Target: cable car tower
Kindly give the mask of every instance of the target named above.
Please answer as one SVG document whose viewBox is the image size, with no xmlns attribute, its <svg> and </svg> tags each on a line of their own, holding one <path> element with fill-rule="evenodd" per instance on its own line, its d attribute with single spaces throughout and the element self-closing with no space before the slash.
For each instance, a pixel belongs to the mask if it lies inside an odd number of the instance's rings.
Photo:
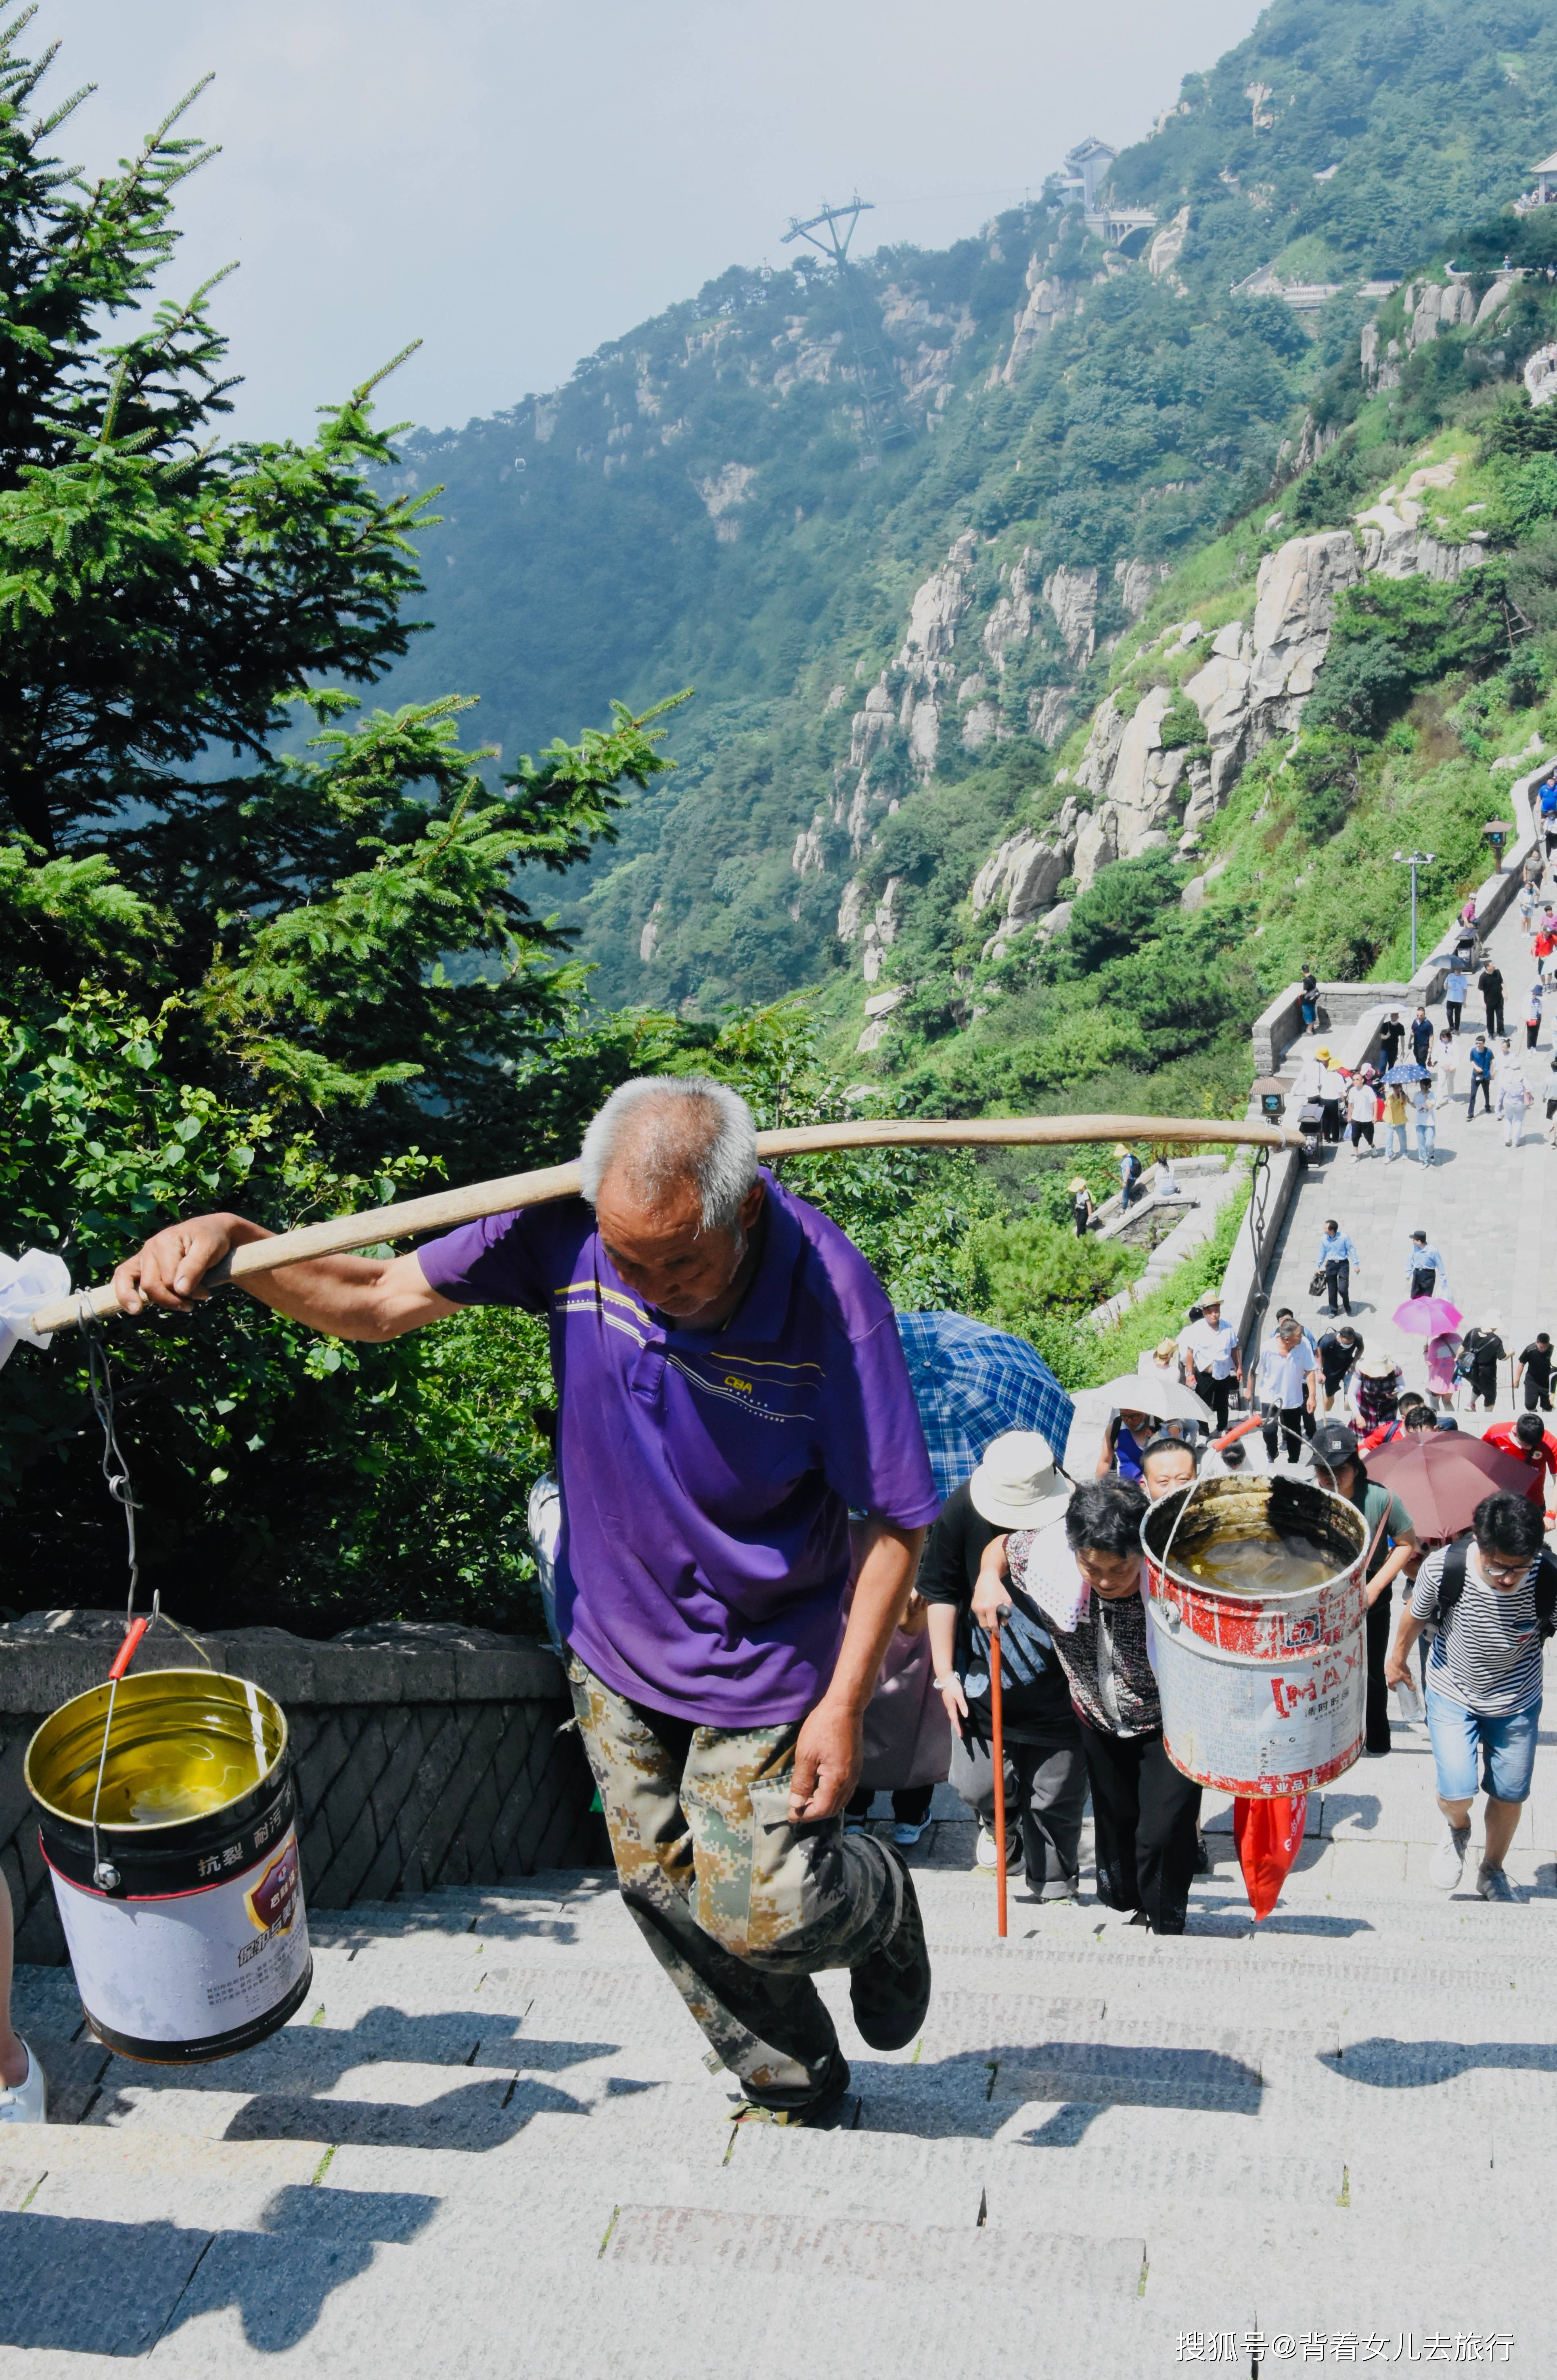
<svg viewBox="0 0 1557 2380">
<path fill-rule="evenodd" d="M 886 446 L 902 445 L 913 433 L 904 408 L 898 377 L 882 339 L 877 312 L 849 258 L 849 246 L 861 213 L 873 211 L 873 202 L 863 200 L 857 192 L 847 203 L 835 207 L 824 202 L 819 212 L 805 221 L 792 218 L 782 244 L 803 238 L 834 263 L 854 352 L 867 443 Z"/>
</svg>

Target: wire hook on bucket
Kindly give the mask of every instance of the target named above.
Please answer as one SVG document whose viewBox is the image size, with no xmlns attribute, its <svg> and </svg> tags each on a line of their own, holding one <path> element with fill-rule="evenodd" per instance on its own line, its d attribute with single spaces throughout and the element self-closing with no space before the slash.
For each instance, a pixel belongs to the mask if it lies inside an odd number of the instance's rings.
<svg viewBox="0 0 1557 2380">
<path fill-rule="evenodd" d="M 117 1438 L 111 1366 L 100 1327 L 84 1293 L 79 1304 L 79 1319 L 87 1352 L 89 1393 L 104 1438 L 101 1469 L 109 1496 L 125 1512 L 128 1573 L 125 1637 L 108 1673 L 109 1692 L 91 1815 L 94 1884 L 106 1894 L 118 1890 L 121 1880 L 117 1868 L 102 1855 L 99 1833 L 99 1807 L 111 1734 L 117 1687 L 146 1633 L 162 1617 L 159 1590 L 153 1590 L 150 1612 L 138 1618 L 135 1610 L 139 1587 L 139 1555 L 135 1500 L 128 1463 Z M 179 1629 L 210 1669 L 213 1665 L 203 1647 Z"/>
<path fill-rule="evenodd" d="M 89 1392 L 104 1438 L 101 1467 L 109 1496 L 125 1512 L 128 1573 L 125 1639 L 109 1672 L 109 1692 L 91 1815 L 94 1885 L 108 1894 L 119 1889 L 120 1872 L 102 1855 L 99 1833 L 99 1810 L 118 1684 L 141 1638 L 161 1607 L 154 1592 L 152 1613 L 137 1622 L 135 1609 L 139 1583 L 139 1556 L 136 1524 L 137 1508 L 127 1463 L 116 1436 L 112 1378 L 107 1353 L 88 1300 L 83 1296 L 79 1307 L 79 1320 L 88 1357 Z"/>
</svg>

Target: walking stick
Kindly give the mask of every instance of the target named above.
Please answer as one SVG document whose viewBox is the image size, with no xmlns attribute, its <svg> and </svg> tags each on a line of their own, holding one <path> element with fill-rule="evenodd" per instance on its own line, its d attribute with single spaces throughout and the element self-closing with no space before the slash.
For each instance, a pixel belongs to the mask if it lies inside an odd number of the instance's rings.
<svg viewBox="0 0 1557 2380">
<path fill-rule="evenodd" d="M 1004 1759 L 1003 1691 L 1000 1621 L 997 1615 L 989 1631 L 991 1674 L 997 1905 L 997 1936 L 1004 1940 L 1007 1934 L 1006 1824 Z"/>
</svg>

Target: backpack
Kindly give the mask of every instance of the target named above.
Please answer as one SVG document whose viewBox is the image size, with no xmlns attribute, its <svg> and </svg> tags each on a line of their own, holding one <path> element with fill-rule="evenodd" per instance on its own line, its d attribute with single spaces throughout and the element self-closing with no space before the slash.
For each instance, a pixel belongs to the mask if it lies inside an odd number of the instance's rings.
<svg viewBox="0 0 1557 2380">
<path fill-rule="evenodd" d="M 1468 1540 L 1462 1539 L 1447 1548 L 1439 1591 L 1437 1624 L 1441 1630 L 1446 1625 L 1464 1591 L 1469 1548 Z M 1557 1634 L 1557 1559 L 1544 1547 L 1539 1556 L 1534 1592 L 1536 1621 L 1542 1639 Z"/>
</svg>

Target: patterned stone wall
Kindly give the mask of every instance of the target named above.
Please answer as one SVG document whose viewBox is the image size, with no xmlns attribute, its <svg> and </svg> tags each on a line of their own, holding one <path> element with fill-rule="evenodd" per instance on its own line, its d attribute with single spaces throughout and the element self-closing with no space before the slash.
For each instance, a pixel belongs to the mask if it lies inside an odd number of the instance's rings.
<svg viewBox="0 0 1557 2380">
<path fill-rule="evenodd" d="M 215 1668 L 255 1680 L 287 1712 L 302 1809 L 301 1846 L 306 1895 L 313 1908 L 334 1908 L 447 1886 L 494 1883 L 547 1867 L 610 1864 L 602 1822 L 590 1811 L 593 1785 L 575 1732 L 558 1733 L 571 1714 L 560 1665 L 548 1649 L 514 1638 L 455 1626 L 390 1623 L 319 1644 L 264 1629 L 193 1639 Z M 22 1774 L 27 1743 L 47 1712 L 102 1681 L 123 1630 L 117 1614 L 54 1611 L 0 1628 L 0 1863 L 12 1894 L 18 1960 L 59 1964 L 65 1946 Z M 136 1669 L 199 1666 L 189 1641 L 163 1625 L 143 1640 Z"/>
</svg>

